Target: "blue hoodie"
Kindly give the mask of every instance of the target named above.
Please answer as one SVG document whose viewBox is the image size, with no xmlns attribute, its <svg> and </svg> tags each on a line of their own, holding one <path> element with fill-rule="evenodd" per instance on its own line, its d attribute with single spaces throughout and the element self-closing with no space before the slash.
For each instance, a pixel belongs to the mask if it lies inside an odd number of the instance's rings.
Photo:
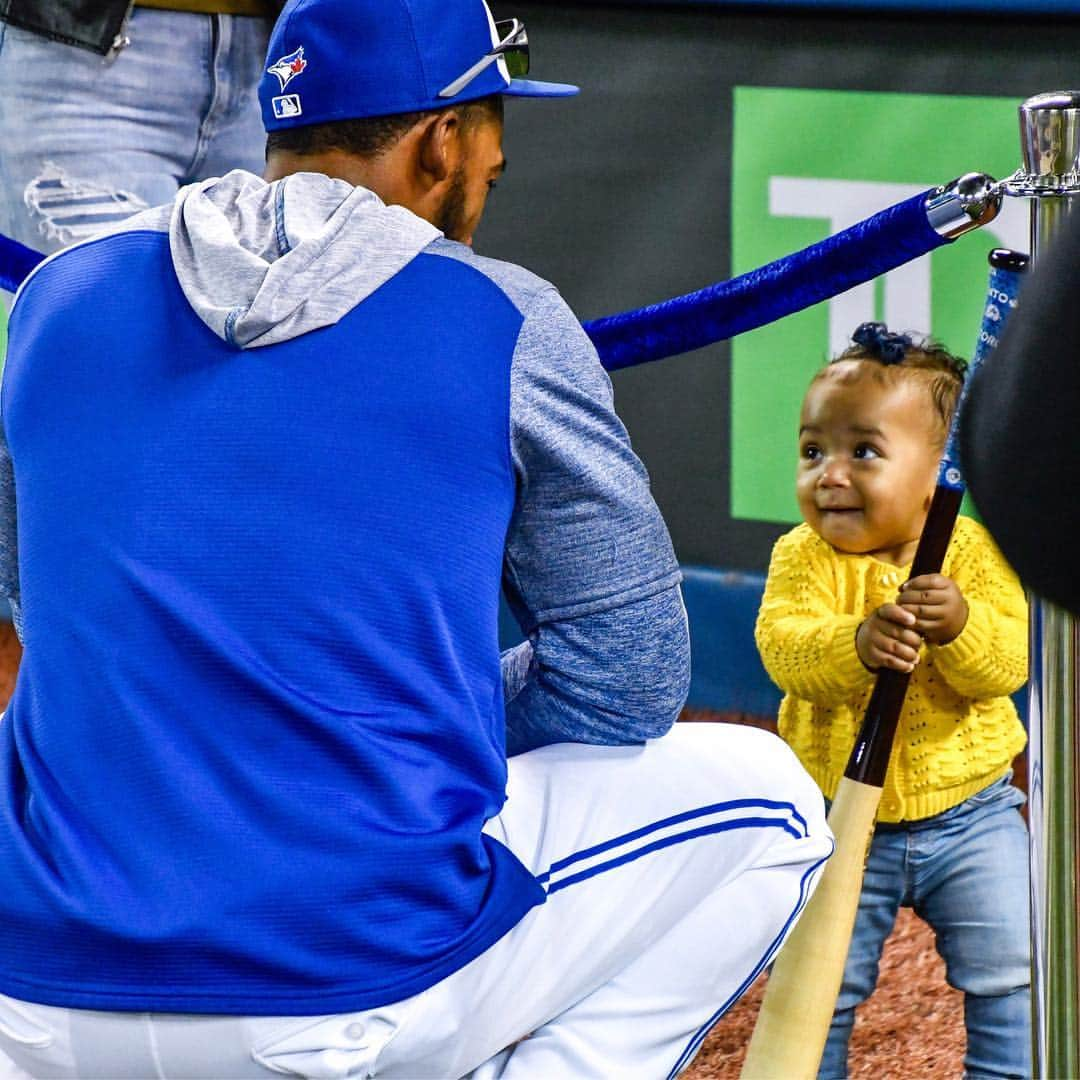
<svg viewBox="0 0 1080 1080">
<path fill-rule="evenodd" d="M 486 949 L 546 896 L 541 885 L 484 827 L 505 801 L 506 754 L 561 740 L 632 743 L 666 731 L 686 693 L 688 648 L 675 559 L 644 474 L 612 409 L 610 386 L 583 331 L 552 287 L 519 268 L 478 257 L 400 207 L 386 207 L 370 192 L 311 173 L 269 184 L 240 172 L 182 190 L 175 202 L 48 260 L 22 288 L 13 310 L 1 406 L 8 447 L 0 455 L 0 588 L 11 598 L 26 651 L 14 696 L 0 729 L 0 992 L 24 1000 L 92 1009 L 255 1014 L 348 1012 L 391 1003 L 435 984 Z M 529 641 L 500 660 L 496 616 L 501 579 Z"/>
</svg>

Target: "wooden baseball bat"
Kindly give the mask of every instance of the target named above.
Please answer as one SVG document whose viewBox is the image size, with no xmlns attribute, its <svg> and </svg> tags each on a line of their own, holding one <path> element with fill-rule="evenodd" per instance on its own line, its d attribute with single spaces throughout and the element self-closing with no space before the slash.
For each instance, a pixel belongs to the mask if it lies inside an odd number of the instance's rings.
<svg viewBox="0 0 1080 1080">
<path fill-rule="evenodd" d="M 817 1074 L 841 984 L 859 900 L 865 866 L 896 728 L 909 681 L 909 674 L 881 668 L 828 819 L 837 844 L 812 897 L 774 964 L 741 1074 L 742 1080 L 811 1080 Z M 956 461 L 957 420 L 964 399 L 962 394 L 951 423 L 936 487 L 909 576 L 940 572 L 965 488 Z M 965 379 L 965 390 L 980 363 L 995 346 L 1004 321 L 1015 305 L 1020 277 L 1028 261 L 1027 255 L 996 248 L 990 255 L 991 275 L 980 338 Z"/>
</svg>

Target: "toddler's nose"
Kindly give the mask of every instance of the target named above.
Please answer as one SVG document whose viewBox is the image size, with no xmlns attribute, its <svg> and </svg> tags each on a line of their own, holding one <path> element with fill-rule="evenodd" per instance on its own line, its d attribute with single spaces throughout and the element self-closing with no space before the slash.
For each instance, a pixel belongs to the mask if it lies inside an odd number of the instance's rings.
<svg viewBox="0 0 1080 1080">
<path fill-rule="evenodd" d="M 845 463 L 836 459 L 828 459 L 820 475 L 819 485 L 827 487 L 838 486 L 847 486 L 849 479 L 849 472 Z"/>
</svg>

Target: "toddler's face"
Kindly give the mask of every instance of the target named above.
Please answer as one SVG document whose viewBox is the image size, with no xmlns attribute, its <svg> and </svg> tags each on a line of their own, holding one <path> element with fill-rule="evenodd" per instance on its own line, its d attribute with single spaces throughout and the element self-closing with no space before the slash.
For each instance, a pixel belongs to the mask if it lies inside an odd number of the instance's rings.
<svg viewBox="0 0 1080 1080">
<path fill-rule="evenodd" d="M 797 496 L 803 518 L 828 544 L 845 553 L 868 554 L 896 565 L 907 565 L 912 559 L 934 489 L 941 450 L 940 434 L 928 390 L 916 379 L 880 380 L 859 360 L 833 365 L 808 389 L 801 412 Z"/>
</svg>

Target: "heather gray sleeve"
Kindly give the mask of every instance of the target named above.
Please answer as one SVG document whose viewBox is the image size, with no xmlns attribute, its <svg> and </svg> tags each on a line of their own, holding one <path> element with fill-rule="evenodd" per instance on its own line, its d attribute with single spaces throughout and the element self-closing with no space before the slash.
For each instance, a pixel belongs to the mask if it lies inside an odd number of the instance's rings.
<svg viewBox="0 0 1080 1080">
<path fill-rule="evenodd" d="M 668 533 L 650 492 L 647 475 L 614 411 L 611 384 L 578 320 L 551 286 L 533 295 L 526 306 L 511 373 L 511 448 L 519 493 L 506 544 L 505 585 L 510 605 L 529 642 L 503 657 L 509 753 L 557 741 L 611 744 L 637 742 L 663 734 L 678 715 L 689 685 L 689 639 L 679 587 L 680 575 Z"/>
</svg>

